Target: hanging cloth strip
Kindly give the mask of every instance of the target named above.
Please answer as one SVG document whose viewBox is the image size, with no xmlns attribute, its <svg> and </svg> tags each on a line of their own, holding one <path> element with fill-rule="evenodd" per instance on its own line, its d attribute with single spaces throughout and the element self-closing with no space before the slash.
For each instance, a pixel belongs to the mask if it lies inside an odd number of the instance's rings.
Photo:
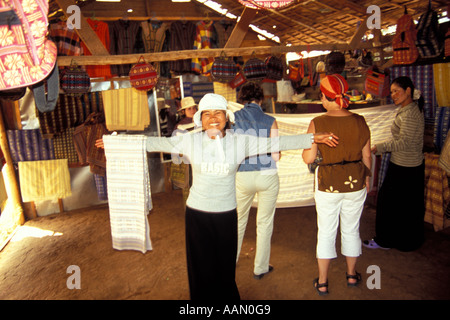
<svg viewBox="0 0 450 320">
<path fill-rule="evenodd" d="M 49 139 L 44 139 L 39 129 L 32 129 L 28 130 L 7 130 L 8 143 L 11 152 L 11 156 L 14 163 L 21 161 L 29 161 L 48 160 L 55 159 L 53 140 Z"/>
<path fill-rule="evenodd" d="M 148 250 L 152 250 L 150 235 L 150 228 L 147 216 L 152 207 L 151 197 L 150 182 L 147 159 L 146 142 L 146 136 L 142 135 L 104 135 L 103 140 L 105 149 L 107 177 L 107 186 L 113 249 L 121 250 L 137 250 L 144 253 Z"/>
<path fill-rule="evenodd" d="M 149 112 L 147 92 L 140 91 L 133 88 L 126 88 L 122 89 L 102 91 L 106 126 L 109 131 L 122 130 L 142 131 L 150 125 L 150 116 Z"/>
<path fill-rule="evenodd" d="M 72 195 L 70 180 L 70 176 L 68 168 L 68 163 L 67 159 L 60 159 L 56 160 L 34 161 L 23 161 L 18 163 L 20 187 L 23 202 L 38 201 L 61 199 Z"/>
</svg>

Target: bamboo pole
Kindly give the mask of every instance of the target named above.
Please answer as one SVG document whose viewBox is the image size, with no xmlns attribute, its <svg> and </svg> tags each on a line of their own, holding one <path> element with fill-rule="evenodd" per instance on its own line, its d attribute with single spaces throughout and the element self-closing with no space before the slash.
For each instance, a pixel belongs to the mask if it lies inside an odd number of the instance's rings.
<svg viewBox="0 0 450 320">
<path fill-rule="evenodd" d="M 295 52 L 319 50 L 339 50 L 343 51 L 351 49 L 348 43 L 331 43 L 327 44 L 316 44 L 292 46 L 269 46 L 253 47 L 233 48 L 199 49 L 161 52 L 117 55 L 104 55 L 82 56 L 62 56 L 58 57 L 58 66 L 69 66 L 73 60 L 79 65 L 104 65 L 127 64 L 136 64 L 142 55 L 146 61 L 152 62 L 171 61 L 195 58 L 202 58 L 219 57 L 223 51 L 228 56 L 251 56 L 254 51 L 256 55 L 262 55 L 279 54 L 291 52 Z M 359 43 L 358 49 L 373 49 L 374 47 L 371 41 Z"/>
<path fill-rule="evenodd" d="M 2 171 L 4 174 L 6 191 L 8 196 L 6 210 L 2 212 L 1 220 L 2 222 L 2 227 L 12 231 L 16 227 L 24 224 L 25 220 L 22 204 L 22 201 L 18 184 L 8 143 L 6 130 L 2 113 L 0 109 L 0 146 L 6 162 Z"/>
</svg>

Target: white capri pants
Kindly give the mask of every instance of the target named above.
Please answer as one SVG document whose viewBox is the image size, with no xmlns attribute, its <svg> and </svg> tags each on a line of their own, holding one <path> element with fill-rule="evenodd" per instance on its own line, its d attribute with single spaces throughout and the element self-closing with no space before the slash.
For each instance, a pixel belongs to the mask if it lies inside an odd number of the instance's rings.
<svg viewBox="0 0 450 320">
<path fill-rule="evenodd" d="M 363 210 L 367 192 L 366 187 L 358 191 L 346 193 L 333 193 L 320 191 L 316 189 L 314 197 L 316 205 L 318 231 L 316 253 L 317 258 L 322 259 L 332 259 L 337 257 L 335 240 L 336 241 L 337 230 L 340 222 L 341 242 L 341 254 L 348 257 L 356 257 L 360 256 L 362 252 L 360 235 L 359 231 L 360 219 Z"/>
<path fill-rule="evenodd" d="M 256 194 L 258 194 L 258 204 L 256 222 L 257 232 L 255 261 L 254 262 L 254 274 L 258 275 L 268 272 L 271 247 L 271 241 L 276 205 L 279 189 L 279 177 L 276 169 L 274 170 L 251 171 L 245 172 L 238 172 L 236 178 L 236 191 L 238 219 L 238 247 L 237 260 L 238 260 L 249 216 L 250 209 Z"/>
</svg>

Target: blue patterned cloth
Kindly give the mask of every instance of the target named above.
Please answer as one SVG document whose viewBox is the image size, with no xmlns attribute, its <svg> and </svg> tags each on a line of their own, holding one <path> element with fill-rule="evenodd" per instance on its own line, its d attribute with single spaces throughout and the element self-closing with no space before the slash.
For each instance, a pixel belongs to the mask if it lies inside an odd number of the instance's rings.
<svg viewBox="0 0 450 320">
<path fill-rule="evenodd" d="M 14 163 L 22 161 L 29 161 L 50 160 L 55 159 L 55 155 L 53 141 L 50 139 L 44 139 L 39 129 L 33 129 L 29 130 L 7 130 L 8 142 L 13 162 Z"/>
<path fill-rule="evenodd" d="M 433 141 L 437 149 L 441 150 L 443 146 L 449 130 L 450 128 L 450 107 L 438 107 L 436 113 L 434 124 L 434 132 Z"/>
<path fill-rule="evenodd" d="M 435 94 L 434 85 L 434 81 L 433 66 L 431 63 L 430 65 L 410 66 L 412 65 L 404 66 L 395 66 L 390 68 L 391 81 L 400 76 L 408 76 L 412 81 L 416 89 L 420 90 L 424 99 L 424 118 L 434 118 L 436 110 L 437 102 Z M 388 99 L 388 103 L 393 103 L 389 95 Z"/>
</svg>

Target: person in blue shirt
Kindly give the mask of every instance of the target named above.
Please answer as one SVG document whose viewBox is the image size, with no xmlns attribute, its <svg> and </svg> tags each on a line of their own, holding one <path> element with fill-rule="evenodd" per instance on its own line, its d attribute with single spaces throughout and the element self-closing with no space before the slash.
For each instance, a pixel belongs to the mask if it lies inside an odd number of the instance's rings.
<svg viewBox="0 0 450 320">
<path fill-rule="evenodd" d="M 256 194 L 258 198 L 258 205 L 256 221 L 257 229 L 256 250 L 253 273 L 255 279 L 260 279 L 266 274 L 273 270 L 273 266 L 269 264 L 274 217 L 279 188 L 279 178 L 276 163 L 280 158 L 280 152 L 270 153 L 247 158 L 239 167 L 236 179 L 236 194 L 238 218 L 238 248 L 237 261 L 238 261 L 249 216 L 251 206 Z M 278 129 L 277 122 L 274 117 L 264 113 L 261 107 L 264 96 L 263 89 L 258 83 L 248 82 L 241 87 L 239 94 L 239 102 L 244 103 L 244 108 L 235 112 L 235 122 L 233 128 L 237 132 L 264 137 L 273 137 L 278 136 Z"/>
</svg>

